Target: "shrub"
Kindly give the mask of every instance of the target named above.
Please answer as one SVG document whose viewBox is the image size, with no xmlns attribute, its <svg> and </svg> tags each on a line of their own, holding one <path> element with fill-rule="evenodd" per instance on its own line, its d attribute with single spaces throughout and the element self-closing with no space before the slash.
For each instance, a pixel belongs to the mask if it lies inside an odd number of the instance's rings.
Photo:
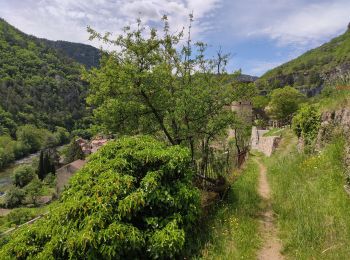
<svg viewBox="0 0 350 260">
<path fill-rule="evenodd" d="M 61 127 L 56 127 L 56 129 L 55 133 L 54 133 L 57 139 L 59 144 L 64 144 L 69 142 L 70 133 L 69 135 L 69 133 L 65 128 Z"/>
<path fill-rule="evenodd" d="M 10 226 L 14 224 L 16 225 L 20 225 L 34 218 L 35 216 L 35 214 L 33 214 L 32 210 L 28 208 L 17 208 L 19 209 L 14 209 L 5 217 Z"/>
<path fill-rule="evenodd" d="M 39 179 L 35 178 L 25 187 L 25 192 L 30 203 L 36 204 L 37 202 L 38 197 L 41 195 L 42 187 L 42 183 Z"/>
<path fill-rule="evenodd" d="M 44 182 L 45 184 L 51 187 L 54 187 L 56 183 L 56 178 L 54 174 L 52 173 L 50 173 L 45 177 Z"/>
<path fill-rule="evenodd" d="M 19 187 L 21 188 L 25 186 L 33 179 L 35 175 L 34 170 L 31 166 L 25 165 L 21 165 L 23 166 L 20 166 L 14 170 L 13 183 L 14 185 Z"/>
<path fill-rule="evenodd" d="M 302 137 L 304 140 L 306 145 L 309 145 L 313 143 L 313 142 L 316 138 L 318 133 L 321 121 L 320 114 L 316 107 L 311 105 L 304 105 L 300 109 L 295 116 L 292 121 L 292 127 L 294 131 L 299 138 Z"/>
<path fill-rule="evenodd" d="M 9 242 L 2 247 L 0 253 L 3 257 L 36 258 L 79 259 L 83 258 L 96 259 L 129 259 L 162 258 L 174 257 L 182 250 L 186 237 L 186 232 L 195 222 L 199 213 L 199 192 L 192 184 L 192 172 L 190 166 L 190 154 L 188 150 L 177 146 L 168 147 L 164 144 L 149 137 L 132 137 L 110 142 L 96 153 L 92 155 L 88 163 L 78 172 L 74 175 L 70 183 L 70 187 L 62 194 L 61 200 L 47 218 L 38 221 L 24 230 L 19 230 L 13 233 Z"/>
<path fill-rule="evenodd" d="M 6 193 L 4 197 L 4 203 L 6 208 L 12 208 L 21 205 L 25 197 L 25 192 L 21 189 L 15 186 L 12 186 Z"/>
<path fill-rule="evenodd" d="M 44 142 L 44 137 L 39 129 L 32 125 L 24 125 L 20 127 L 19 127 L 16 133 L 17 139 L 22 142 L 25 146 L 29 147 L 29 152 L 35 152 L 39 150 L 42 146 Z"/>
<path fill-rule="evenodd" d="M 66 148 L 65 153 L 65 158 L 64 160 L 66 164 L 67 164 L 80 159 L 84 159 L 85 157 L 81 147 L 80 146 L 76 141 L 72 140 L 68 147 Z"/>
</svg>

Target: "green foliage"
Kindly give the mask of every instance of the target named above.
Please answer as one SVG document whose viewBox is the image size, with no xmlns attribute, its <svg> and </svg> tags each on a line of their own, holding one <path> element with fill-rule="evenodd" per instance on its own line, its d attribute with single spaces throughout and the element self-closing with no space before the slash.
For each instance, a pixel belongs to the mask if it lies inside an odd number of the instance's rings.
<svg viewBox="0 0 350 260">
<path fill-rule="evenodd" d="M 45 134 L 47 134 L 46 130 L 40 129 L 38 128 L 33 125 L 24 125 L 19 127 L 16 133 L 17 139 L 17 140 L 21 142 L 26 146 L 24 147 L 28 147 L 30 153 L 35 152 L 39 150 L 43 147 L 45 139 Z"/>
<path fill-rule="evenodd" d="M 117 50 L 109 53 L 102 58 L 100 68 L 92 69 L 89 73 L 85 73 L 85 78 L 91 86 L 87 102 L 94 108 L 95 123 L 103 132 L 121 134 L 150 134 L 166 141 L 173 145 L 179 144 L 189 146 L 193 160 L 200 159 L 205 162 L 208 155 L 210 145 L 214 139 L 227 134 L 226 130 L 234 120 L 234 114 L 226 108 L 235 99 L 231 84 L 227 84 L 230 78 L 226 72 L 224 66 L 227 62 L 227 55 L 218 54 L 217 58 L 207 59 L 205 55 L 206 51 L 206 44 L 200 42 L 192 45 L 189 38 L 183 47 L 183 32 L 171 34 L 166 16 L 163 17 L 164 27 L 163 33 L 158 33 L 154 28 L 147 32 L 139 20 L 137 30 L 126 28 L 125 33 L 119 36 L 116 41 L 109 39 L 90 29 L 91 37 L 106 41 L 115 46 Z"/>
<path fill-rule="evenodd" d="M 315 154 L 301 154 L 296 151 L 295 145 L 296 141 L 294 136 L 292 140 L 285 140 L 283 144 L 290 143 L 281 149 L 282 153 L 277 153 L 267 160 L 268 176 L 272 190 L 274 200 L 273 207 L 276 214 L 281 238 L 284 246 L 283 253 L 287 259 L 348 259 L 350 254 L 350 247 L 346 246 L 350 244 L 350 237 L 349 233 L 350 227 L 350 202 L 348 194 L 344 190 L 344 140 L 336 138 L 319 153 Z"/>
<path fill-rule="evenodd" d="M 70 135 L 68 131 L 65 128 L 57 126 L 55 130 L 56 130 L 54 134 L 58 144 L 65 144 L 69 142 Z"/>
<path fill-rule="evenodd" d="M 306 145 L 311 145 L 316 138 L 318 133 L 321 122 L 321 119 L 320 114 L 318 110 L 315 106 L 311 105 L 303 105 L 298 112 L 294 117 L 292 121 L 292 126 L 294 131 L 299 138 L 302 137 L 304 140 Z"/>
<path fill-rule="evenodd" d="M 42 188 L 43 184 L 42 183 L 38 178 L 34 178 L 24 189 L 27 197 L 28 198 L 30 203 L 36 204 L 37 202 L 38 197 L 40 196 L 42 192 Z"/>
<path fill-rule="evenodd" d="M 15 186 L 12 186 L 11 188 L 7 190 L 5 195 L 4 196 L 4 204 L 6 208 L 12 208 L 21 205 L 25 198 L 25 191 Z"/>
<path fill-rule="evenodd" d="M 56 49 L 61 53 L 80 63 L 84 65 L 88 68 L 94 67 L 98 67 L 101 54 L 99 49 L 96 48 L 92 46 L 80 43 L 76 43 L 63 41 L 52 41 L 44 39 L 40 39 L 43 43 Z"/>
<path fill-rule="evenodd" d="M 54 159 L 50 150 L 51 149 L 41 150 L 39 157 L 38 171 L 38 177 L 40 180 L 44 180 L 46 176 L 50 173 L 54 174 L 55 172 L 55 166 Z"/>
<path fill-rule="evenodd" d="M 252 98 L 252 102 L 253 108 L 261 109 L 265 109 L 266 106 L 267 108 L 269 101 L 269 97 L 265 96 L 256 95 L 258 96 L 253 96 Z"/>
<path fill-rule="evenodd" d="M 8 226 L 16 225 L 20 225 L 34 218 L 35 216 L 35 214 L 33 214 L 32 210 L 28 208 L 17 208 L 19 209 L 14 209 L 5 217 L 8 224 Z"/>
<path fill-rule="evenodd" d="M 3 110 L 3 109 L 0 105 L 0 135 L 10 135 L 14 136 L 16 131 L 17 125 L 13 120 L 11 114 Z"/>
<path fill-rule="evenodd" d="M 282 122 L 286 123 L 290 123 L 294 113 L 298 110 L 300 104 L 303 100 L 304 96 L 297 90 L 287 85 L 286 87 L 274 90 L 271 94 L 269 105 L 267 110 L 271 117 Z"/>
<path fill-rule="evenodd" d="M 227 199 L 215 206 L 209 213 L 206 222 L 197 226 L 194 240 L 189 246 L 193 248 L 197 243 L 199 247 L 199 252 L 194 252 L 196 256 L 192 259 L 256 259 L 257 252 L 261 244 L 261 235 L 259 231 L 259 219 L 256 217 L 261 213 L 262 201 L 256 189 L 258 183 L 259 171 L 259 167 L 254 161 L 254 154 L 249 158 L 243 171 L 233 184 L 227 195 Z"/>
<path fill-rule="evenodd" d="M 34 170 L 31 166 L 27 165 L 23 165 L 18 167 L 14 170 L 13 177 L 14 178 L 13 183 L 14 185 L 19 187 L 22 188 L 28 184 L 35 176 L 35 174 Z"/>
<path fill-rule="evenodd" d="M 71 130 L 74 126 L 75 122 L 80 120 L 84 116 L 88 114 L 85 108 L 85 104 L 84 100 L 86 95 L 87 87 L 85 83 L 81 81 L 80 65 L 67 58 L 48 46 L 44 41 L 25 34 L 19 31 L 0 18 L 0 103 L 4 111 L 6 111 L 6 124 L 2 125 L 4 113 L 0 109 L 0 133 L 4 132 L 3 128 L 8 129 L 12 136 L 16 130 L 13 123 L 14 121 L 17 125 L 30 124 L 53 130 L 57 126 L 61 126 Z"/>
<path fill-rule="evenodd" d="M 193 187 L 190 166 L 191 159 L 188 150 L 177 146 L 168 147 L 164 144 L 149 137 L 139 137 L 124 138 L 110 142 L 90 157 L 89 162 L 78 172 L 74 175 L 67 190 L 63 192 L 61 199 L 56 208 L 44 219 L 37 221 L 32 225 L 14 232 L 7 243 L 1 249 L 0 254 L 5 257 L 30 258 L 74 258 L 114 259 L 165 258 L 175 256 L 181 251 L 185 241 L 187 229 L 196 223 L 199 211 L 199 194 L 197 189 Z"/>
<path fill-rule="evenodd" d="M 84 159 L 85 157 L 85 156 L 80 145 L 74 140 L 72 140 L 68 147 L 67 147 L 64 155 L 65 157 L 64 159 L 66 164 L 67 164 L 80 159 Z"/>
</svg>

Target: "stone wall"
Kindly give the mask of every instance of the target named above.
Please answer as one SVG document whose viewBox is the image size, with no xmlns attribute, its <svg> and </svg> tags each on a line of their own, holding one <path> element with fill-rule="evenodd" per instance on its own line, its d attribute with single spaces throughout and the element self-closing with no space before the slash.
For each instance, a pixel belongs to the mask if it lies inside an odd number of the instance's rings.
<svg viewBox="0 0 350 260">
<path fill-rule="evenodd" d="M 270 136 L 264 137 L 263 135 L 269 131 L 270 130 L 259 130 L 255 127 L 252 128 L 251 141 L 251 149 L 253 150 L 257 150 L 263 153 L 267 156 L 271 156 L 274 151 L 277 147 L 281 138 L 279 137 L 281 136 Z"/>
</svg>

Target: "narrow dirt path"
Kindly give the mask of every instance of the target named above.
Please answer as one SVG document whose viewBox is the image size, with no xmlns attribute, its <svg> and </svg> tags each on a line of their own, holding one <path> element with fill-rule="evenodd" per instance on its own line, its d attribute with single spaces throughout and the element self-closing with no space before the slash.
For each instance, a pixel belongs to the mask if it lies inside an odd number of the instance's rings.
<svg viewBox="0 0 350 260">
<path fill-rule="evenodd" d="M 275 220 L 274 213 L 272 209 L 271 201 L 270 188 L 267 178 L 266 169 L 265 164 L 261 163 L 259 159 L 256 159 L 260 169 L 260 173 L 258 187 L 258 192 L 260 196 L 264 199 L 267 204 L 266 208 L 264 210 L 261 214 L 260 225 L 260 231 L 263 237 L 263 245 L 257 255 L 257 259 L 262 260 L 277 260 L 284 259 L 281 253 L 282 245 L 277 235 L 277 229 L 275 225 Z"/>
</svg>

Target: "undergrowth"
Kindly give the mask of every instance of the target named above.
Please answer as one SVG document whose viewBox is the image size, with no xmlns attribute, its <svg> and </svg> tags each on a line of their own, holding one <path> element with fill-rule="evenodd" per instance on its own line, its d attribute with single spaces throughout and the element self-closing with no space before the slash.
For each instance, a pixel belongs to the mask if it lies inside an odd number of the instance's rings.
<svg viewBox="0 0 350 260">
<path fill-rule="evenodd" d="M 199 230 L 196 240 L 192 245 L 197 245 L 199 250 L 193 259 L 255 259 L 256 252 L 259 247 L 261 240 L 258 230 L 259 224 L 257 218 L 260 208 L 261 200 L 257 192 L 257 187 L 259 171 L 258 166 L 253 160 L 249 159 L 245 168 L 238 179 L 232 186 L 227 195 L 227 198 L 210 211 L 206 220 L 200 225 Z"/>
</svg>

